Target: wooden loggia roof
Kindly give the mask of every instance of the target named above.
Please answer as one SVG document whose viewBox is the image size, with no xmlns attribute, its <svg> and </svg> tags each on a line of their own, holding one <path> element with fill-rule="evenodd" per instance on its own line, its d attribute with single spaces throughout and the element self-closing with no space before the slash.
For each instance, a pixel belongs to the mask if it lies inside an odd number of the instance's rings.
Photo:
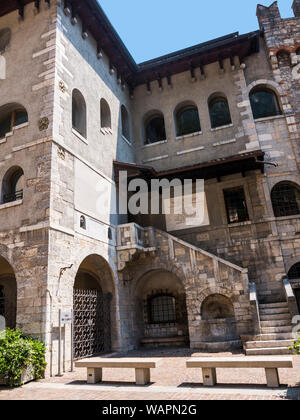
<svg viewBox="0 0 300 420">
<path fill-rule="evenodd" d="M 79 17 L 82 23 L 84 29 L 90 32 L 97 42 L 99 47 L 106 53 L 110 60 L 112 66 L 116 68 L 118 74 L 132 89 L 137 85 L 149 83 L 156 80 L 160 83 L 160 80 L 165 77 L 170 79 L 172 75 L 200 67 L 202 72 L 204 65 L 219 61 L 221 66 L 223 60 L 227 58 L 239 57 L 241 62 L 246 57 L 254 53 L 259 51 L 259 41 L 260 31 L 255 31 L 247 34 L 241 35 L 237 32 L 182 50 L 139 64 L 136 63 L 110 22 L 97 0 L 68 0 L 64 3 L 72 9 L 72 14 Z M 0 0 L 0 17 L 13 11 L 18 10 L 21 17 L 26 19 L 26 13 L 24 13 L 24 9 L 27 4 L 34 2 L 36 7 L 39 8 L 42 2 L 50 4 L 56 0 Z"/>
</svg>

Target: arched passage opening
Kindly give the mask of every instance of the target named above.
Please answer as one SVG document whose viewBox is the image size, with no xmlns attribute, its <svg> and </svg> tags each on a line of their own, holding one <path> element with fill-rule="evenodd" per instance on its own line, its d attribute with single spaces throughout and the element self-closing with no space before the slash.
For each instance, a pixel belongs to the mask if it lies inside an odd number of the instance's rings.
<svg viewBox="0 0 300 420">
<path fill-rule="evenodd" d="M 101 257 L 97 255 L 89 255 L 81 264 L 79 268 L 75 279 L 73 293 L 74 329 L 74 355 L 75 359 L 80 359 L 110 352 L 112 348 L 112 333 L 115 323 L 115 303 L 114 280 L 108 263 Z"/>
<path fill-rule="evenodd" d="M 298 306 L 299 312 L 300 314 L 300 287 L 298 287 L 300 284 L 300 262 L 298 262 L 291 267 L 288 273 L 288 279 L 292 281 L 294 283 L 295 281 L 296 286 L 294 289 L 294 291 L 296 298 Z"/>
<path fill-rule="evenodd" d="M 0 316 L 5 317 L 5 324 L 7 328 L 15 328 L 16 326 L 17 297 L 17 287 L 15 275 L 13 269 L 6 259 L 0 256 Z"/>
<path fill-rule="evenodd" d="M 135 320 L 137 335 L 137 344 L 154 347 L 163 346 L 186 345 L 189 341 L 189 336 L 185 289 L 179 278 L 169 271 L 158 270 L 145 273 L 139 281 L 135 290 L 136 304 L 136 315 Z"/>
</svg>

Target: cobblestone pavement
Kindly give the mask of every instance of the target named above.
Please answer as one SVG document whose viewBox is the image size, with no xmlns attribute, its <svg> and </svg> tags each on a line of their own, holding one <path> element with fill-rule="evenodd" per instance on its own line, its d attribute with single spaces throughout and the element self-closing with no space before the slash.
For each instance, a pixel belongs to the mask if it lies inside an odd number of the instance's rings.
<svg viewBox="0 0 300 420">
<path fill-rule="evenodd" d="M 194 352 L 189 349 L 164 349 L 162 350 L 153 350 L 135 351 L 121 356 L 128 357 L 157 357 L 162 359 L 160 363 L 163 367 L 152 371 L 151 376 L 152 383 L 147 386 L 135 386 L 134 381 L 134 369 L 103 369 L 103 383 L 95 385 L 86 385 L 86 369 L 77 369 L 72 373 L 68 372 L 62 377 L 54 377 L 28 384 L 20 388 L 11 390 L 0 386 L 0 400 L 128 400 L 261 400 L 300 400 L 300 356 L 294 356 L 294 369 L 279 369 L 281 385 L 280 389 L 268 389 L 266 385 L 264 369 L 223 369 L 217 370 L 218 378 L 218 387 L 210 388 L 203 387 L 201 369 L 186 369 L 185 362 L 190 356 L 212 356 L 212 354 Z M 232 353 L 213 354 L 213 356 L 231 356 Z M 238 353 L 234 355 L 243 358 L 243 354 Z"/>
</svg>

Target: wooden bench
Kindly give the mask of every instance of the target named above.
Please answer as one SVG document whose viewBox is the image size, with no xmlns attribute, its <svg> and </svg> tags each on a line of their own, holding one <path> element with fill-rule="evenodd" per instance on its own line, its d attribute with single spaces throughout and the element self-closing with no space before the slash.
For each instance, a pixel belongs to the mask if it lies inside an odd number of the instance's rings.
<svg viewBox="0 0 300 420">
<path fill-rule="evenodd" d="M 206 386 L 215 386 L 217 381 L 216 368 L 264 368 L 266 374 L 267 386 L 272 388 L 280 386 L 278 371 L 278 368 L 293 368 L 293 360 L 292 356 L 272 356 L 258 357 L 252 356 L 254 357 L 239 357 L 217 358 L 196 358 L 189 359 L 186 363 L 187 368 L 202 368 L 203 378 L 203 384 Z"/>
<path fill-rule="evenodd" d="M 75 366 L 79 368 L 87 368 L 87 384 L 95 384 L 102 381 L 102 368 L 117 368 L 121 369 L 126 368 L 135 368 L 136 385 L 144 385 L 150 383 L 150 368 L 156 368 L 156 365 L 159 359 L 130 358 L 99 358 L 95 357 L 75 362 Z"/>
</svg>

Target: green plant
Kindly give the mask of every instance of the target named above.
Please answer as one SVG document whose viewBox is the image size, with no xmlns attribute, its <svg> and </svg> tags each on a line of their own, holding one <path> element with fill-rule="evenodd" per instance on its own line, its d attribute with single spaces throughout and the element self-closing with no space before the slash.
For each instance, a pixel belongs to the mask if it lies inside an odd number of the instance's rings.
<svg viewBox="0 0 300 420">
<path fill-rule="evenodd" d="M 293 346 L 288 348 L 290 349 L 289 350 L 293 351 L 293 354 L 297 354 L 296 355 L 300 354 L 300 331 L 299 329 L 298 338 L 293 342 Z"/>
<path fill-rule="evenodd" d="M 33 366 L 33 372 L 36 379 L 42 379 L 46 365 L 45 358 L 45 345 L 38 340 L 27 336 L 18 330 L 7 329 L 5 334 L 0 335 L 0 378 L 4 379 L 7 385 L 12 386 L 18 386 L 22 385 L 21 380 L 21 375 L 24 370 L 30 366 Z"/>
</svg>

